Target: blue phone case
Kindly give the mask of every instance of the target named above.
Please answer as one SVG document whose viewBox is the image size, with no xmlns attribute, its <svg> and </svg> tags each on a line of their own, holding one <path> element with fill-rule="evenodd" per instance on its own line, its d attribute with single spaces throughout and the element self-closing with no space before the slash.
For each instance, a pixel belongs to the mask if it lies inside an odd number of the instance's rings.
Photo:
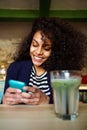
<svg viewBox="0 0 87 130">
<path fill-rule="evenodd" d="M 25 92 L 27 91 L 22 88 L 27 85 L 26 84 L 26 83 L 21 81 L 13 80 L 9 80 L 9 85 L 10 87 L 19 89 L 23 92 Z"/>
</svg>

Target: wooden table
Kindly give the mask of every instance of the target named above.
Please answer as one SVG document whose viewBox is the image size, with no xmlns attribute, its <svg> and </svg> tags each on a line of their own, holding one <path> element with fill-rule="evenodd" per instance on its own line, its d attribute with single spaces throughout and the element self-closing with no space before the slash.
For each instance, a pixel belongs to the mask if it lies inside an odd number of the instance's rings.
<svg viewBox="0 0 87 130">
<path fill-rule="evenodd" d="M 87 91 L 87 84 L 81 84 L 79 88 L 79 91 Z"/>
<path fill-rule="evenodd" d="M 0 130 L 87 130 L 87 104 L 80 103 L 79 110 L 79 116 L 76 120 L 72 121 L 68 120 L 64 120 L 57 118 L 54 112 L 54 106 L 52 105 L 39 105 L 35 106 L 27 105 L 16 105 L 12 106 L 0 105 Z"/>
</svg>

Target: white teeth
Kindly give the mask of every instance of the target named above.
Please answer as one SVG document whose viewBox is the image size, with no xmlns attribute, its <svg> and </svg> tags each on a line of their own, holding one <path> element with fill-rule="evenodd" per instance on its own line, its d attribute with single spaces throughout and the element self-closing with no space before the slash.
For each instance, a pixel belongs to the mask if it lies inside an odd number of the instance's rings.
<svg viewBox="0 0 87 130">
<path fill-rule="evenodd" d="M 38 60 L 42 59 L 43 58 L 37 57 L 35 56 L 34 58 Z"/>
</svg>

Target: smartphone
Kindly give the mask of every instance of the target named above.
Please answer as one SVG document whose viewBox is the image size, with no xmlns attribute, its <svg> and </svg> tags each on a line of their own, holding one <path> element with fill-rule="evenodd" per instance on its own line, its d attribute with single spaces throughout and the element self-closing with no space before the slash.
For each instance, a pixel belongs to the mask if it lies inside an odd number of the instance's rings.
<svg viewBox="0 0 87 130">
<path fill-rule="evenodd" d="M 26 84 L 26 83 L 21 81 L 15 80 L 11 80 L 13 79 L 9 80 L 9 82 L 8 82 L 10 87 L 14 88 L 19 89 L 23 92 L 25 92 L 27 91 L 22 88 L 27 85 Z"/>
</svg>

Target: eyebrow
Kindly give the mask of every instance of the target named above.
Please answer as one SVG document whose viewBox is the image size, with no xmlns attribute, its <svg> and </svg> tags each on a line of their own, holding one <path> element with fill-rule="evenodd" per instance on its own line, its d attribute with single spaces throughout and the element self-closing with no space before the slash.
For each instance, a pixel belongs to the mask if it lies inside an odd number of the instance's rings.
<svg viewBox="0 0 87 130">
<path fill-rule="evenodd" d="M 48 46 L 52 47 L 51 46 L 51 43 L 47 42 L 46 43 L 46 39 L 45 41 L 41 40 L 43 41 L 43 45 Z M 33 38 L 33 39 L 36 43 L 40 43 L 38 41 Z"/>
<path fill-rule="evenodd" d="M 39 42 L 34 39 L 33 40 L 37 43 Z"/>
</svg>

